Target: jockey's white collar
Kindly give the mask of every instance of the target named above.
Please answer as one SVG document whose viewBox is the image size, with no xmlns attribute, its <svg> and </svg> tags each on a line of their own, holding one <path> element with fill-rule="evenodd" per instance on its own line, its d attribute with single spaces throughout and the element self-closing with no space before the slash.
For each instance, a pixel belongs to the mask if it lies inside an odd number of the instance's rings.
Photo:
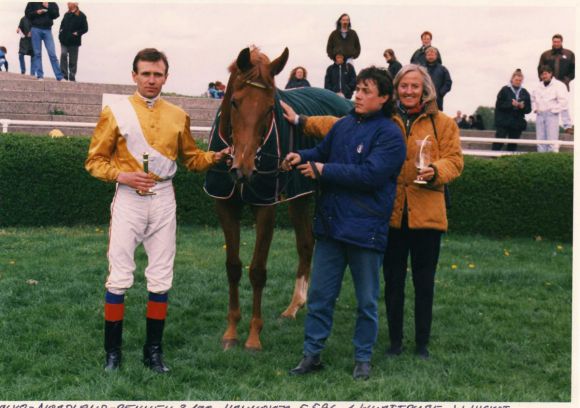
<svg viewBox="0 0 580 408">
<path fill-rule="evenodd" d="M 142 95 L 137 91 L 137 95 L 143 99 L 146 103 L 149 108 L 152 108 L 156 101 L 160 98 L 160 94 L 159 94 L 153 98 L 147 98 Z"/>
</svg>

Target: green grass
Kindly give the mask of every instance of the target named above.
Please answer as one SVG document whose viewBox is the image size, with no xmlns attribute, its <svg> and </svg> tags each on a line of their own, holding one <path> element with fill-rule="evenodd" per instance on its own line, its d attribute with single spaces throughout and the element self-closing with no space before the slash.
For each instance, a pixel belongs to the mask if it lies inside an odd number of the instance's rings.
<svg viewBox="0 0 580 408">
<path fill-rule="evenodd" d="M 0 400 L 274 400 L 461 401 L 571 401 L 571 245 L 546 240 L 514 239 L 499 241 L 477 236 L 444 235 L 437 280 L 430 362 L 420 361 L 413 356 L 412 283 L 408 279 L 404 355 L 391 360 L 383 357 L 388 341 L 384 305 L 381 297 L 379 338 L 375 350 L 372 379 L 363 383 L 352 381 L 352 338 L 355 308 L 352 282 L 348 273 L 336 308 L 334 328 L 323 356 L 327 369 L 305 378 L 290 378 L 286 372 L 300 360 L 303 335 L 304 310 L 294 322 L 277 318 L 289 301 L 293 285 L 295 259 L 293 235 L 284 229 L 275 232 L 269 265 L 269 277 L 263 300 L 264 329 L 262 334 L 263 352 L 249 353 L 240 348 L 223 353 L 219 341 L 226 327 L 227 291 L 222 233 L 218 228 L 179 227 L 174 281 L 164 342 L 166 361 L 173 371 L 167 376 L 156 376 L 141 365 L 141 349 L 144 338 L 146 290 L 142 271 L 147 259 L 141 248 L 138 252 L 135 285 L 127 294 L 124 339 L 124 365 L 119 373 L 103 373 L 103 305 L 107 242 L 107 227 L 0 229 L 0 351 Z M 243 316 L 239 331 L 244 342 L 250 318 L 251 292 L 247 272 L 242 279 L 241 294 Z M 246 228 L 243 232 L 243 262 L 249 263 L 254 233 Z"/>
</svg>

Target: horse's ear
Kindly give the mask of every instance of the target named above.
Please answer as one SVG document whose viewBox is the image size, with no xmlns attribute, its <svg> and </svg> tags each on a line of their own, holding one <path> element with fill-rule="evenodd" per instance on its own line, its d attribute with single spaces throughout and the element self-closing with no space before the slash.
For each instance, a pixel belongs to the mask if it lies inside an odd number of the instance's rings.
<svg viewBox="0 0 580 408">
<path fill-rule="evenodd" d="M 289 55 L 289 51 L 287 47 L 286 47 L 281 55 L 276 59 L 270 63 L 270 71 L 272 76 L 275 76 L 281 72 L 284 68 L 287 62 Z"/>
<path fill-rule="evenodd" d="M 250 49 L 248 48 L 244 48 L 239 54 L 237 58 L 236 64 L 238 68 L 241 72 L 245 72 L 252 68 Z"/>
</svg>

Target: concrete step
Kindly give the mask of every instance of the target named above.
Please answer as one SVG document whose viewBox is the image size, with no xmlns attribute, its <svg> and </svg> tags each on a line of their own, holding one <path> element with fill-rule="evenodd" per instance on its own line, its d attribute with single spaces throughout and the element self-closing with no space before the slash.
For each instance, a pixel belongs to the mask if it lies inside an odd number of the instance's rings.
<svg viewBox="0 0 580 408">
<path fill-rule="evenodd" d="M 12 73 L 0 72 L 0 91 L 7 91 L 11 90 L 29 91 L 64 92 L 108 93 L 131 94 L 135 91 L 136 86 L 129 84 L 105 84 L 81 82 L 77 82 L 57 81 L 51 78 L 46 78 L 41 81 L 37 80 L 25 75 L 16 74 Z"/>
<path fill-rule="evenodd" d="M 96 105 L 101 106 L 102 96 L 101 94 L 93 94 L 64 92 L 50 92 L 52 93 L 35 91 L 0 91 L 0 102 L 4 105 L 10 105 L 10 103 L 23 102 L 33 103 L 40 102 L 73 104 Z"/>
<path fill-rule="evenodd" d="M 81 104 L 44 102 L 4 102 L 0 104 L 0 118 L 16 119 L 11 114 L 31 114 L 44 115 L 48 114 L 58 116 L 98 116 L 102 110 L 100 104 L 87 105 Z M 210 109 L 184 108 L 191 118 L 195 118 L 196 120 L 209 121 L 213 120 L 215 116 L 215 109 Z"/>
</svg>

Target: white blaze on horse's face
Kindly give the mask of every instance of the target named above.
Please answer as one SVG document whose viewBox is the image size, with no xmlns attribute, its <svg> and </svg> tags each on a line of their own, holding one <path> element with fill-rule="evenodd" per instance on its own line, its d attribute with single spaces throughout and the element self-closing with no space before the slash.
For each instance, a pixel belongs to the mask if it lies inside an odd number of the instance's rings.
<svg viewBox="0 0 580 408">
<path fill-rule="evenodd" d="M 229 103 L 229 118 L 230 122 L 234 155 L 231 171 L 235 173 L 238 180 L 244 178 L 249 180 L 256 171 L 256 154 L 258 149 L 264 141 L 271 126 L 273 118 L 275 89 L 274 78 L 283 68 L 288 58 L 288 49 L 284 51 L 281 56 L 272 62 L 256 49 L 251 50 L 247 48 L 241 51 L 236 62 L 237 70 L 231 73 L 236 78 L 230 78 L 232 89 L 229 102 L 224 99 L 224 103 Z"/>
</svg>

